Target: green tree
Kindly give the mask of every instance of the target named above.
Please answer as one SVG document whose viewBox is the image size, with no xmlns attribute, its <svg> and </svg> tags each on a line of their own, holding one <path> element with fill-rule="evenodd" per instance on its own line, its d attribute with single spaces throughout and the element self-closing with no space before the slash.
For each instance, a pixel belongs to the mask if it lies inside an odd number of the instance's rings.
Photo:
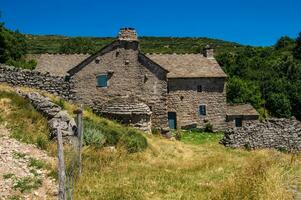
<svg viewBox="0 0 301 200">
<path fill-rule="evenodd" d="M 293 53 L 295 58 L 299 59 L 300 61 L 301 59 L 301 33 L 300 31 L 299 35 L 296 40 L 296 47 L 294 49 Z"/>
<path fill-rule="evenodd" d="M 291 48 L 295 46 L 295 40 L 287 36 L 284 36 L 280 38 L 275 45 L 275 48 L 278 50 L 287 48 Z"/>
<path fill-rule="evenodd" d="M 36 66 L 36 62 L 32 60 L 28 61 L 27 62 L 25 58 L 27 51 L 27 45 L 25 36 L 20 33 L 17 31 L 14 32 L 9 30 L 5 28 L 4 23 L 0 23 L 0 63 L 4 63 L 10 65 L 21 68 L 32 69 Z"/>
<path fill-rule="evenodd" d="M 228 80 L 227 85 L 227 101 L 231 103 L 248 103 L 252 104 L 255 108 L 259 109 L 262 105 L 264 102 L 261 96 L 261 94 L 259 86 L 255 85 L 254 83 L 245 81 L 237 77 L 233 77 Z"/>
<path fill-rule="evenodd" d="M 271 110 L 273 115 L 277 117 L 284 117 L 286 118 L 291 116 L 291 104 L 289 99 L 285 94 L 281 93 L 273 93 L 269 95 L 267 101 L 267 107 Z"/>
</svg>

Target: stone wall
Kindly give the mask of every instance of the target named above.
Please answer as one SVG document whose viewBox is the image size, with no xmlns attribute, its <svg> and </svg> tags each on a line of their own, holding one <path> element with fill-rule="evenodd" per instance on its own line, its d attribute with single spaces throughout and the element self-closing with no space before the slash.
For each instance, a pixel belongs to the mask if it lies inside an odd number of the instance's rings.
<svg viewBox="0 0 301 200">
<path fill-rule="evenodd" d="M 31 93 L 26 93 L 26 94 L 19 92 L 20 94 L 29 100 L 35 109 L 41 113 L 46 117 L 48 121 L 49 133 L 49 138 L 51 139 L 56 137 L 57 135 L 57 129 L 60 129 L 63 137 L 68 138 L 69 141 L 72 141 L 72 136 L 76 136 L 77 126 L 74 120 L 67 112 L 67 111 L 62 110 L 61 107 L 52 102 L 51 100 L 46 97 L 43 96 L 38 93 L 33 92 Z"/>
<path fill-rule="evenodd" d="M 226 131 L 224 137 L 221 141 L 222 144 L 229 147 L 237 147 L 260 148 L 274 148 L 292 151 L 301 151 L 301 122 L 297 120 L 293 119 L 280 119 L 275 118 L 267 120 L 266 122 L 253 121 L 249 121 L 245 123 L 244 127 L 238 128 L 233 128 Z"/>
<path fill-rule="evenodd" d="M 204 128 L 205 124 L 208 123 L 212 124 L 214 131 L 221 131 L 225 129 L 226 124 L 225 120 L 226 110 L 226 98 L 224 90 L 225 79 L 223 78 L 180 78 L 169 79 L 168 86 L 169 90 L 168 97 L 168 112 L 176 112 L 177 120 L 177 128 L 193 127 L 193 123 L 196 127 Z M 199 116 L 199 105 L 206 105 L 206 116 Z M 202 86 L 202 92 L 198 92 L 197 88 L 199 85 Z"/>
<path fill-rule="evenodd" d="M 72 80 L 64 76 L 54 76 L 47 73 L 42 73 L 37 71 L 25 70 L 13 67 L 2 65 L 0 65 L 0 82 L 4 82 L 9 84 L 13 86 L 24 86 L 38 89 L 46 91 L 59 96 L 65 99 L 70 100 L 74 99 L 74 90 L 73 92 L 74 83 Z"/>
</svg>

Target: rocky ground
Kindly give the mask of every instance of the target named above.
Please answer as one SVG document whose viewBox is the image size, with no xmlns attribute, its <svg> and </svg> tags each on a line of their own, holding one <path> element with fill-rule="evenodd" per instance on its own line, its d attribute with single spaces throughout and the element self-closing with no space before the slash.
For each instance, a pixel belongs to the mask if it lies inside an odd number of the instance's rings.
<svg viewBox="0 0 301 200">
<path fill-rule="evenodd" d="M 50 173 L 44 168 L 50 163 L 56 162 L 54 158 L 48 156 L 45 151 L 39 149 L 33 145 L 22 143 L 14 139 L 9 137 L 10 133 L 3 125 L 0 125 L 0 200 L 9 199 L 56 199 L 57 191 L 57 186 L 55 180 L 47 175 Z"/>
</svg>

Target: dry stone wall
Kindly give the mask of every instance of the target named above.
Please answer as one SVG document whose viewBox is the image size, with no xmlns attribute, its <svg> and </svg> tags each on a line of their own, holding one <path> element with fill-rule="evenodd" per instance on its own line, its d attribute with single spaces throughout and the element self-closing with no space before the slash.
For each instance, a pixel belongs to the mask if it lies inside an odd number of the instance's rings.
<svg viewBox="0 0 301 200">
<path fill-rule="evenodd" d="M 24 86 L 28 87 L 35 88 L 46 91 L 59 96 L 67 100 L 71 100 L 75 98 L 74 93 L 74 89 L 73 91 L 74 85 L 73 80 L 68 78 L 67 76 L 54 76 L 47 73 L 43 73 L 36 71 L 29 70 L 25 70 L 9 66 L 4 65 L 0 65 L 0 82 L 4 82 L 14 86 Z"/>
<path fill-rule="evenodd" d="M 273 148 L 295 152 L 295 151 L 300 152 L 301 150 L 301 122 L 295 119 L 272 118 L 267 120 L 266 122 L 251 121 L 245 123 L 244 127 L 238 128 L 233 128 L 226 131 L 224 137 L 221 141 L 222 144 L 229 147 L 235 147 L 260 148 Z"/>
<path fill-rule="evenodd" d="M 60 129 L 63 137 L 69 137 L 76 135 L 77 128 L 76 124 L 74 120 L 67 112 L 67 111 L 60 109 L 62 108 L 51 101 L 47 98 L 43 96 L 38 93 L 32 92 L 34 93 L 29 93 L 25 94 L 19 93 L 23 96 L 29 100 L 35 109 L 44 115 L 48 120 L 48 126 L 50 130 L 49 134 L 49 138 L 55 138 L 57 135 L 57 129 Z"/>
</svg>

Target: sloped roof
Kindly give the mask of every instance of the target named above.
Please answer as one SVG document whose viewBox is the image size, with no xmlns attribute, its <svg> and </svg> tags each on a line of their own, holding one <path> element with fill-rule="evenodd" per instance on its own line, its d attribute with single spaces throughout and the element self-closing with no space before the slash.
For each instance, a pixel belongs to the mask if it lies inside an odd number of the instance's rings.
<svg viewBox="0 0 301 200">
<path fill-rule="evenodd" d="M 134 115 L 132 114 L 141 115 L 149 115 L 152 113 L 150 109 L 146 104 L 142 103 L 114 103 L 116 104 L 111 104 L 106 106 L 101 112 L 101 113 L 105 114 L 109 114 L 126 115 Z"/>
<path fill-rule="evenodd" d="M 164 68 L 169 72 L 167 76 L 169 78 L 188 78 L 209 77 L 227 77 L 226 75 L 219 65 L 215 59 L 206 58 L 201 54 L 146 54 L 146 56 Z"/>
<path fill-rule="evenodd" d="M 53 75 L 62 76 L 66 75 L 68 70 L 72 69 L 73 67 L 77 65 L 90 56 L 89 54 L 32 54 L 27 56 L 27 59 L 35 59 L 37 62 L 36 70 L 42 72 L 48 72 Z"/>
<path fill-rule="evenodd" d="M 226 113 L 227 116 L 242 116 L 240 115 L 249 116 L 259 116 L 259 113 L 254 109 L 252 105 L 248 104 L 236 104 L 232 105 L 228 104 L 227 106 Z"/>
</svg>

